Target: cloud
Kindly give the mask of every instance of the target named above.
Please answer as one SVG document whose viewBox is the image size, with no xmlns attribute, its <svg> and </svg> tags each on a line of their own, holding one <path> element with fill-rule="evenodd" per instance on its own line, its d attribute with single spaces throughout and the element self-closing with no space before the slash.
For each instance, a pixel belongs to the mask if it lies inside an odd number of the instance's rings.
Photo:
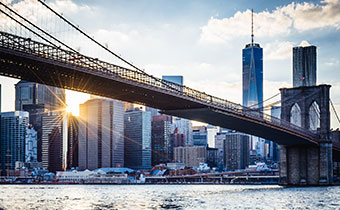
<svg viewBox="0 0 340 210">
<path fill-rule="evenodd" d="M 325 65 L 333 67 L 334 66 L 338 66 L 340 63 L 340 61 L 338 59 L 334 58 L 330 59 L 330 61 L 325 63 Z"/>
<path fill-rule="evenodd" d="M 258 13 L 254 13 L 254 30 L 255 36 L 264 37 L 270 37 L 286 35 L 290 34 L 293 29 L 302 32 L 304 31 L 326 27 L 331 27 L 337 30 L 340 28 L 340 0 L 323 0 L 319 4 L 309 3 L 292 3 L 282 7 L 278 7 L 272 11 L 263 11 Z M 238 11 L 232 17 L 228 18 L 219 19 L 215 17 L 211 17 L 207 24 L 201 27 L 201 32 L 200 43 L 225 43 L 241 36 L 250 36 L 251 14 L 250 9 L 243 12 Z"/>
<path fill-rule="evenodd" d="M 49 6 L 55 10 L 60 13 L 73 13 L 86 12 L 90 12 L 92 8 L 87 5 L 79 5 L 72 2 L 72 0 L 55 0 L 57 1 L 48 3 Z"/>
<path fill-rule="evenodd" d="M 264 45 L 264 60 L 284 60 L 291 57 L 292 55 L 292 49 L 295 43 L 287 41 L 282 42 L 276 41 L 272 43 L 268 43 Z"/>
</svg>

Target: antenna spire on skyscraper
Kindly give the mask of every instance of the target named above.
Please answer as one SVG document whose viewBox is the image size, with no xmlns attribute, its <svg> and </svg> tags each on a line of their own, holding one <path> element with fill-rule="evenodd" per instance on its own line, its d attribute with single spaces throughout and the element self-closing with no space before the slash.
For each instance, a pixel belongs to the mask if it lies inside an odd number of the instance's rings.
<svg viewBox="0 0 340 210">
<path fill-rule="evenodd" d="M 253 8 L 251 11 L 251 43 L 253 47 L 254 40 L 253 27 Z"/>
</svg>

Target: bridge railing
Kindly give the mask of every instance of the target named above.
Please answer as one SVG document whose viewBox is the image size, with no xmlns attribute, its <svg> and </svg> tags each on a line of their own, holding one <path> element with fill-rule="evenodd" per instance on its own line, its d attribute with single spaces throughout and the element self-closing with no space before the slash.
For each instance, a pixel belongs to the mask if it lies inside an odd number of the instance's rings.
<svg viewBox="0 0 340 210">
<path fill-rule="evenodd" d="M 315 138 L 315 134 L 295 125 L 266 114 L 260 111 L 243 106 L 208 94 L 200 91 L 168 81 L 160 79 L 139 71 L 133 70 L 119 66 L 94 58 L 89 57 L 73 51 L 63 49 L 58 46 L 53 46 L 34 41 L 28 38 L 21 37 L 4 32 L 0 32 L 1 39 L 0 41 L 1 47 L 33 55 L 63 63 L 67 65 L 71 65 L 84 68 L 95 73 L 109 74 L 110 76 L 137 82 L 141 84 L 162 89 L 172 94 L 176 94 L 183 97 L 188 97 L 201 103 L 203 103 L 210 107 L 229 112 L 259 121 L 294 131 L 309 137 Z"/>
</svg>

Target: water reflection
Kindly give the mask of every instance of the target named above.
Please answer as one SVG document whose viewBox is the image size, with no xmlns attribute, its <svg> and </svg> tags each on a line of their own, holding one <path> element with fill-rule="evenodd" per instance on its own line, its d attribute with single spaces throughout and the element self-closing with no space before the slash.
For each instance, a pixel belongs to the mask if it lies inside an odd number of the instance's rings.
<svg viewBox="0 0 340 210">
<path fill-rule="evenodd" d="M 0 210 L 21 209 L 91 209 L 202 209 L 340 209 L 340 187 L 320 187 L 298 188 L 285 188 L 277 186 L 213 185 L 109 185 L 0 185 Z"/>
</svg>

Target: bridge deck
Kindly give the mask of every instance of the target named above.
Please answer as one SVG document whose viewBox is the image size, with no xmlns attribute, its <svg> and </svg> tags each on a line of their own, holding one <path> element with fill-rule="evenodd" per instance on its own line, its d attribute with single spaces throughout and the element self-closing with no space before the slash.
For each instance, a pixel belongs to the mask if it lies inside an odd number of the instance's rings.
<svg viewBox="0 0 340 210">
<path fill-rule="evenodd" d="M 312 133 L 289 123 L 255 111 L 237 104 L 198 91 L 153 77 L 144 73 L 125 68 L 111 64 L 52 46 L 37 42 L 24 38 L 2 32 L 0 32 L 0 61 L 1 65 L 0 74 L 6 76 L 73 90 L 104 96 L 130 102 L 138 103 L 163 110 L 166 113 L 190 119 L 197 120 L 259 136 L 281 144 L 317 144 L 318 135 Z"/>
</svg>

